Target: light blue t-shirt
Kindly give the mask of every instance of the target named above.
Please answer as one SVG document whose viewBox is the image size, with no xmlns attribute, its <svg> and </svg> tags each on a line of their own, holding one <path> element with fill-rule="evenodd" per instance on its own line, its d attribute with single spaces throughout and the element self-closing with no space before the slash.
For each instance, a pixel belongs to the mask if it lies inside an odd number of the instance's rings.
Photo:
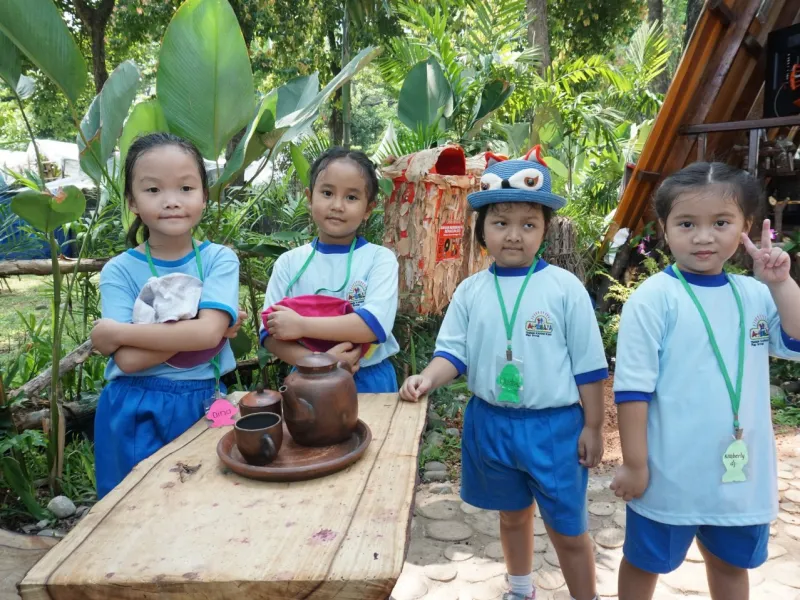
<svg viewBox="0 0 800 600">
<path fill-rule="evenodd" d="M 497 405 L 538 409 L 569 406 L 580 402 L 578 386 L 605 379 L 608 375 L 607 363 L 598 326 L 589 295 L 579 280 L 570 272 L 540 260 L 523 296 L 513 330 L 513 356 L 523 360 L 523 387 L 520 405 L 499 403 L 496 381 L 498 373 L 497 357 L 505 354 L 507 344 L 505 328 L 494 280 L 496 270 L 509 318 L 529 268 L 506 268 L 493 266 L 464 280 L 457 288 L 449 305 L 437 338 L 434 356 L 448 359 L 461 373 L 467 373 L 468 385 L 473 394 L 489 403 Z"/>
<path fill-rule="evenodd" d="M 144 285 L 152 275 L 145 254 L 133 248 L 109 261 L 102 269 L 100 279 L 100 291 L 103 318 L 109 318 L 122 323 L 131 323 L 134 303 Z M 205 241 L 198 247 L 203 267 L 204 282 L 198 309 L 217 309 L 229 314 L 232 326 L 238 318 L 239 262 L 235 253 L 227 247 Z M 106 366 L 105 377 L 109 381 L 121 376 L 156 376 L 174 380 L 198 380 L 215 378 L 213 368 L 209 363 L 186 369 L 176 368 L 166 364 L 161 364 L 133 374 L 126 374 L 119 369 L 112 357 Z M 170 261 L 153 258 L 159 277 L 178 272 L 199 278 L 194 250 L 182 258 Z M 220 352 L 220 370 L 222 374 L 232 371 L 235 367 L 235 360 L 228 341 Z"/>
<path fill-rule="evenodd" d="M 749 453 L 749 462 L 745 468 L 747 482 L 722 484 L 722 455 L 733 439 L 733 412 L 728 391 L 697 308 L 670 267 L 646 280 L 630 297 L 622 311 L 618 340 L 614 389 L 617 402 L 649 401 L 647 435 L 650 484 L 642 497 L 630 502 L 631 509 L 643 516 L 665 524 L 736 526 L 765 524 L 775 519 L 778 510 L 776 453 L 770 406 L 769 355 L 800 361 L 800 341 L 791 339 L 783 332 L 776 307 L 767 287 L 751 277 L 730 276 L 743 301 L 746 332 L 744 370 L 739 418 Z M 739 316 L 734 296 L 724 274 L 706 276 L 683 273 L 707 315 L 734 387 L 738 363 Z"/>
<path fill-rule="evenodd" d="M 325 288 L 320 294 L 347 300 L 374 333 L 377 341 L 360 361 L 360 366 L 365 367 L 377 364 L 398 352 L 399 346 L 392 333 L 398 304 L 398 285 L 399 269 L 397 259 L 391 250 L 368 242 L 363 237 L 358 237 L 353 253 L 349 280 L 345 282 L 350 245 L 325 244 L 316 239 L 310 243 L 284 253 L 275 262 L 267 287 L 264 304 L 264 311 L 285 298 L 314 294 L 319 288 Z M 305 263 L 313 249 L 316 244 L 316 254 L 301 277 L 286 294 L 288 285 Z M 259 337 L 262 345 L 268 334 L 262 325 Z M 335 293 L 331 291 L 339 288 L 346 283 L 342 290 Z"/>
</svg>

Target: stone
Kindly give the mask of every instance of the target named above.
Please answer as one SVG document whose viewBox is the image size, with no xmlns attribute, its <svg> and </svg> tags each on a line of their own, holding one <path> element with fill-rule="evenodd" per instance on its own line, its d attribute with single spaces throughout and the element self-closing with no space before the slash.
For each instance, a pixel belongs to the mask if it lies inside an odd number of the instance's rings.
<svg viewBox="0 0 800 600">
<path fill-rule="evenodd" d="M 609 489 L 612 480 L 612 476 L 590 476 L 589 478 L 587 490 L 588 493 L 607 492 Z"/>
<path fill-rule="evenodd" d="M 435 484 L 430 486 L 429 490 L 431 494 L 453 494 L 453 488 L 451 484 L 447 483 L 441 483 L 439 484 Z"/>
<path fill-rule="evenodd" d="M 800 504 L 800 489 L 790 489 L 784 493 L 784 499 L 795 503 Z"/>
<path fill-rule="evenodd" d="M 454 587 L 456 586 L 441 586 L 425 596 L 423 600 L 459 600 L 459 590 Z"/>
<path fill-rule="evenodd" d="M 791 481 L 789 481 L 789 485 L 797 489 L 800 489 L 800 479 L 795 479 Z"/>
<path fill-rule="evenodd" d="M 426 527 L 426 533 L 427 537 L 440 541 L 449 541 L 454 542 L 466 540 L 473 535 L 473 531 L 471 527 L 464 523 L 457 521 L 435 521 L 430 523 Z"/>
<path fill-rule="evenodd" d="M 433 410 L 429 410 L 427 417 L 427 423 L 426 427 L 428 431 L 437 430 L 435 429 L 444 428 L 445 424 L 443 419 Z"/>
<path fill-rule="evenodd" d="M 624 530 L 613 528 L 607 528 L 597 532 L 594 537 L 596 543 L 606 548 L 617 548 L 622 546 L 624 542 L 625 534 Z"/>
<path fill-rule="evenodd" d="M 391 594 L 392 600 L 417 600 L 423 597 L 428 592 L 428 587 L 423 577 L 418 573 L 405 571 L 401 573 Z"/>
<path fill-rule="evenodd" d="M 68 518 L 75 514 L 76 511 L 76 507 L 72 500 L 65 496 L 61 495 L 51 499 L 47 506 L 47 510 L 53 513 L 57 518 L 62 519 Z"/>
<path fill-rule="evenodd" d="M 23 532 L 24 533 L 29 535 L 36 531 L 37 531 L 38 527 L 34 524 L 28 524 L 30 525 L 26 525 L 21 528 Z"/>
<path fill-rule="evenodd" d="M 597 570 L 596 575 L 597 595 L 603 598 L 607 598 L 616 597 L 618 594 L 618 576 L 616 572 L 605 570 Z"/>
<path fill-rule="evenodd" d="M 445 557 L 450 561 L 459 562 L 467 560 L 473 557 L 475 552 L 472 546 L 461 544 L 455 544 L 447 547 L 444 552 Z"/>
<path fill-rule="evenodd" d="M 534 554 L 532 565 L 532 572 L 540 571 L 544 566 L 543 554 Z"/>
<path fill-rule="evenodd" d="M 793 514 L 786 512 L 779 512 L 778 519 L 790 525 L 800 525 L 800 515 Z"/>
<path fill-rule="evenodd" d="M 703 563 L 704 559 L 698 547 L 695 539 L 691 545 L 686 556 L 686 560 L 695 563 Z"/>
<path fill-rule="evenodd" d="M 613 515 L 616 511 L 616 507 L 612 504 L 607 502 L 591 502 L 588 506 L 588 512 L 593 515 L 600 517 L 605 517 Z"/>
<path fill-rule="evenodd" d="M 41 531 L 36 534 L 43 537 L 63 538 L 66 534 L 62 531 L 55 529 L 48 528 Z"/>
<path fill-rule="evenodd" d="M 614 515 L 613 520 L 614 524 L 623 529 L 626 527 L 626 513 L 617 511 Z"/>
<path fill-rule="evenodd" d="M 37 522 L 36 527 L 38 529 L 43 529 L 48 527 L 50 523 L 50 521 L 46 519 L 44 519 Z"/>
<path fill-rule="evenodd" d="M 443 482 L 448 480 L 448 476 L 447 472 L 437 471 L 425 471 L 423 474 L 423 481 L 427 483 L 436 482 Z"/>
<path fill-rule="evenodd" d="M 776 526 L 772 525 L 770 526 L 769 535 L 772 537 L 778 536 L 777 535 L 778 532 Z"/>
<path fill-rule="evenodd" d="M 539 537 L 534 539 L 534 553 L 543 554 L 547 551 L 550 546 L 549 540 L 545 537 Z"/>
<path fill-rule="evenodd" d="M 427 435 L 426 442 L 429 446 L 437 447 L 437 448 L 442 446 L 444 442 L 444 435 L 437 431 L 432 431 Z"/>
<path fill-rule="evenodd" d="M 469 598 L 472 600 L 497 600 L 504 591 L 504 579 L 501 577 L 490 581 L 480 582 L 467 588 L 465 591 L 464 598 Z M 460 595 L 459 600 L 462 600 Z"/>
<path fill-rule="evenodd" d="M 448 428 L 445 430 L 445 434 L 451 437 L 459 438 L 460 436 L 460 430 L 456 428 Z"/>
<path fill-rule="evenodd" d="M 470 515 L 480 513 L 483 509 L 473 506 L 463 501 L 461 505 L 461 510 L 466 514 Z"/>
<path fill-rule="evenodd" d="M 785 585 L 796 589 L 800 589 L 800 569 L 796 563 L 790 562 L 777 565 L 770 571 L 771 578 Z"/>
<path fill-rule="evenodd" d="M 777 475 L 779 479 L 787 480 L 791 480 L 795 477 L 792 471 L 778 471 Z"/>
<path fill-rule="evenodd" d="M 469 583 L 477 583 L 486 581 L 506 573 L 506 567 L 504 563 L 491 561 L 483 561 L 471 565 L 467 568 L 461 569 L 460 578 Z"/>
<path fill-rule="evenodd" d="M 504 553 L 501 542 L 492 542 L 484 548 L 484 556 L 490 559 L 499 561 L 504 559 Z"/>
<path fill-rule="evenodd" d="M 784 389 L 778 386 L 774 385 L 770 385 L 770 399 L 773 401 L 779 401 L 777 402 L 785 401 L 786 397 L 786 393 Z"/>
<path fill-rule="evenodd" d="M 796 504 L 792 502 L 781 502 L 779 506 L 781 510 L 789 513 L 796 514 L 800 513 L 800 505 Z"/>
<path fill-rule="evenodd" d="M 778 479 L 778 492 L 784 492 L 790 489 L 790 486 L 788 482 L 782 479 Z"/>
<path fill-rule="evenodd" d="M 456 578 L 458 571 L 457 567 L 452 563 L 447 563 L 443 564 L 430 564 L 424 567 L 423 572 L 425 576 L 434 581 L 445 582 L 449 582 Z"/>
<path fill-rule="evenodd" d="M 608 549 L 595 546 L 595 562 L 598 569 L 609 571 L 617 573 L 623 556 L 622 549 Z"/>
<path fill-rule="evenodd" d="M 604 521 L 599 517 L 593 515 L 589 515 L 588 520 L 587 526 L 589 531 L 594 532 L 592 531 L 597 531 L 605 527 Z"/>
<path fill-rule="evenodd" d="M 787 554 L 787 549 L 780 545 L 776 543 L 768 543 L 768 560 L 773 560 L 781 557 Z"/>
<path fill-rule="evenodd" d="M 426 518 L 434 520 L 452 520 L 457 518 L 460 514 L 460 503 L 453 500 L 442 499 L 437 497 L 431 497 L 421 502 L 417 507 L 415 513 Z"/>
<path fill-rule="evenodd" d="M 558 556 L 554 548 L 550 548 L 544 555 L 544 560 L 549 564 L 555 567 L 560 568 L 560 564 Z"/>
<path fill-rule="evenodd" d="M 556 590 L 565 584 L 565 580 L 561 571 L 545 567 L 534 572 L 534 583 L 536 587 L 546 590 Z"/>
<path fill-rule="evenodd" d="M 85 514 L 89 512 L 90 508 L 91 507 L 85 506 L 78 506 L 76 510 L 76 515 L 78 518 L 82 518 Z"/>
<path fill-rule="evenodd" d="M 793 539 L 800 541 L 800 526 L 789 525 L 791 526 L 786 526 L 784 530 L 787 535 Z"/>
<path fill-rule="evenodd" d="M 703 564 L 684 562 L 679 568 L 671 573 L 660 576 L 661 580 L 674 590 L 687 594 L 709 594 L 706 570 Z"/>
<path fill-rule="evenodd" d="M 423 565 L 443 562 L 442 557 L 442 551 L 440 546 L 428 539 L 423 537 L 412 537 L 408 549 L 406 560 L 409 563 L 416 565 Z"/>
<path fill-rule="evenodd" d="M 497 539 L 500 535 L 500 523 L 499 512 L 495 511 L 484 511 L 465 517 L 466 522 L 476 531 L 480 533 Z"/>
<path fill-rule="evenodd" d="M 441 462 L 435 461 L 431 461 L 426 463 L 424 467 L 426 471 L 447 471 L 447 466 Z"/>
<path fill-rule="evenodd" d="M 546 535 L 547 531 L 543 519 L 536 517 L 534 519 L 534 536 L 541 536 Z"/>
</svg>

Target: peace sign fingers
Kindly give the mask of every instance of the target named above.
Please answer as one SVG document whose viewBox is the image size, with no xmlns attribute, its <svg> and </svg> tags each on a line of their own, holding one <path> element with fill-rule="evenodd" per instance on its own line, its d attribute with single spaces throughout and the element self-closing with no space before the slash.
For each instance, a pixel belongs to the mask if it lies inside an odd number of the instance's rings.
<svg viewBox="0 0 800 600">
<path fill-rule="evenodd" d="M 764 219 L 762 227 L 761 244 L 761 248 L 762 252 L 766 255 L 768 250 L 769 252 L 772 248 L 772 236 L 771 223 L 769 219 Z"/>
<path fill-rule="evenodd" d="M 772 249 L 770 219 L 765 219 L 763 223 L 761 241 L 761 248 L 757 247 L 750 239 L 747 233 L 742 232 L 741 239 L 743 244 L 748 254 L 752 257 L 754 261 L 763 261 L 769 258 Z"/>
</svg>

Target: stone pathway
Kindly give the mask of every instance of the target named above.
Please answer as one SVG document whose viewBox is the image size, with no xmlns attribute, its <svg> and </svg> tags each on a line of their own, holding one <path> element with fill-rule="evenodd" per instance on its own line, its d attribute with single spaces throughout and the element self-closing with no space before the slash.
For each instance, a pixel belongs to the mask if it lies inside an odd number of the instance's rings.
<svg viewBox="0 0 800 600">
<path fill-rule="evenodd" d="M 503 553 L 499 540 L 499 513 L 479 509 L 464 503 L 459 498 L 457 484 L 440 482 L 422 484 L 417 493 L 410 545 L 403 572 L 392 594 L 392 600 L 498 600 L 504 591 L 504 573 Z M 793 454 L 779 461 L 779 492 L 781 500 L 779 518 L 772 524 L 768 563 L 750 573 L 751 600 L 800 600 L 800 435 Z M 591 476 L 589 487 L 589 530 L 594 541 L 597 566 L 598 591 L 602 598 L 617 598 L 617 571 L 622 555 L 626 507 L 608 490 L 611 476 Z M 550 545 L 537 509 L 533 569 L 539 600 L 570 600 L 555 552 Z M 685 597 L 710 598 L 702 558 L 694 545 L 685 563 L 675 572 L 660 578 L 654 600 L 672 600 Z"/>
</svg>

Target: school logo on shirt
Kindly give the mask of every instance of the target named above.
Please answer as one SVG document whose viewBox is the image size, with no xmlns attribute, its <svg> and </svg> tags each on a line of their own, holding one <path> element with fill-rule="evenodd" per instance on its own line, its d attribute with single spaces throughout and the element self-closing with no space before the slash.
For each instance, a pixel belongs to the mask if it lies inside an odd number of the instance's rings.
<svg viewBox="0 0 800 600">
<path fill-rule="evenodd" d="M 366 298 L 367 284 L 361 280 L 356 280 L 348 287 L 346 300 L 355 308 L 357 308 L 364 304 Z"/>
<path fill-rule="evenodd" d="M 767 344 L 769 341 L 769 328 L 766 316 L 762 315 L 758 315 L 753 322 L 753 326 L 750 330 L 749 334 L 751 346 L 761 346 Z"/>
<path fill-rule="evenodd" d="M 551 317 L 548 312 L 538 311 L 526 322 L 525 327 L 526 336 L 534 337 L 547 336 L 552 335 L 552 330 Z"/>
</svg>

